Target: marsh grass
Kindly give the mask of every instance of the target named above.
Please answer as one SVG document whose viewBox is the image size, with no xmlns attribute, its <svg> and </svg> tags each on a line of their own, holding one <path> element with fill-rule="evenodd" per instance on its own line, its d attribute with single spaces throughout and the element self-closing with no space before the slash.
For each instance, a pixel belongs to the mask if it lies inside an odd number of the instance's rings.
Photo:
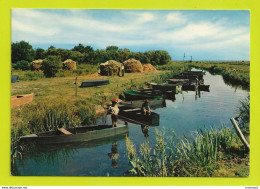
<svg viewBox="0 0 260 189">
<path fill-rule="evenodd" d="M 211 61 L 213 62 L 201 61 L 191 63 L 187 63 L 187 65 L 193 67 L 201 69 L 207 70 L 212 74 L 218 74 L 222 75 L 225 82 L 229 83 L 242 85 L 245 89 L 249 90 L 250 86 L 250 62 L 246 62 L 240 61 L 242 62 L 237 61 L 225 62 L 217 62 Z"/>
<path fill-rule="evenodd" d="M 218 167 L 217 162 L 230 153 L 230 149 L 234 148 L 232 143 L 237 142 L 235 133 L 229 128 L 222 127 L 218 128 L 212 127 L 209 129 L 198 129 L 193 135 L 192 139 L 182 138 L 175 139 L 174 133 L 168 142 L 165 139 L 165 131 L 160 131 L 156 130 L 156 143 L 155 147 L 151 148 L 148 142 L 141 144 L 139 153 L 136 151 L 135 147 L 128 137 L 126 140 L 126 144 L 128 153 L 128 159 L 132 168 L 129 172 L 137 176 L 213 176 L 214 172 Z"/>
</svg>

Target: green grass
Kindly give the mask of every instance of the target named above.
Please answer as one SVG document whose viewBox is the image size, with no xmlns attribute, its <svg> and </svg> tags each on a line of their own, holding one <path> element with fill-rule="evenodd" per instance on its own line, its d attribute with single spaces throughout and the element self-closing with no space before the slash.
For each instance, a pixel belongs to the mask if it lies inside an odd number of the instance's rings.
<svg viewBox="0 0 260 189">
<path fill-rule="evenodd" d="M 209 129 L 200 129 L 194 133 L 193 138 L 190 140 L 183 138 L 176 139 L 174 135 L 167 142 L 165 139 L 165 132 L 156 130 L 156 147 L 150 148 L 148 142 L 141 144 L 139 153 L 136 151 L 135 147 L 127 137 L 126 143 L 128 154 L 128 159 L 132 168 L 128 173 L 138 176 L 179 176 L 183 177 L 196 176 L 220 176 L 220 172 L 215 171 L 223 168 L 225 164 L 220 167 L 219 162 L 231 157 L 238 157 L 245 152 L 239 139 L 231 129 L 232 128 L 213 128 Z M 233 176 L 234 171 L 241 172 L 245 175 L 249 174 L 247 166 L 244 167 L 246 168 L 240 171 L 238 166 L 233 172 L 225 176 Z M 233 145 L 239 143 L 239 146 Z"/>
<path fill-rule="evenodd" d="M 217 62 L 211 61 L 213 62 L 201 61 L 197 61 L 190 63 L 185 63 L 188 65 L 197 68 L 207 70 L 211 73 L 214 74 L 218 74 L 222 75 L 225 82 L 234 85 L 242 85 L 242 87 L 248 90 L 249 90 L 250 86 L 250 62 L 237 61 L 223 62 Z"/>
</svg>

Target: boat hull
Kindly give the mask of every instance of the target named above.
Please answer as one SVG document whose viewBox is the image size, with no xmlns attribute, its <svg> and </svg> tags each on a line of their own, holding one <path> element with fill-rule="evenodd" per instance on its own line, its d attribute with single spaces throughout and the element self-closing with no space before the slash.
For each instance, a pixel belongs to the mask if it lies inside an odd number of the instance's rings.
<svg viewBox="0 0 260 189">
<path fill-rule="evenodd" d="M 149 100 L 152 99 L 161 99 L 162 97 L 162 95 L 153 95 L 151 91 L 151 93 L 149 92 L 145 92 L 133 91 L 125 90 L 124 92 L 125 100 L 128 101 L 142 100 L 149 99 Z"/>
<path fill-rule="evenodd" d="M 151 112 L 151 115 L 143 115 L 141 109 L 139 110 L 134 110 L 128 109 L 130 110 L 120 110 L 119 113 L 120 118 L 125 119 L 127 121 L 137 124 L 153 126 L 159 126 L 160 122 L 160 118 L 159 114 L 155 113 L 156 112 Z"/>
<path fill-rule="evenodd" d="M 108 126 L 97 126 L 95 127 L 99 127 L 98 130 L 94 130 L 94 126 L 85 126 L 67 129 L 69 131 L 74 134 L 66 135 L 57 135 L 57 131 L 55 132 L 49 132 L 37 135 L 30 135 L 24 136 L 20 138 L 20 142 L 34 142 L 38 144 L 58 144 L 63 143 L 82 142 L 91 141 L 108 137 L 115 136 L 121 134 L 127 134 L 129 130 L 127 125 L 118 125 L 117 127 L 111 128 L 113 127 L 106 125 Z"/>
<path fill-rule="evenodd" d="M 79 86 L 83 88 L 86 87 L 91 87 L 105 85 L 109 84 L 109 80 L 89 80 L 85 81 L 82 81 L 81 86 Z"/>
</svg>

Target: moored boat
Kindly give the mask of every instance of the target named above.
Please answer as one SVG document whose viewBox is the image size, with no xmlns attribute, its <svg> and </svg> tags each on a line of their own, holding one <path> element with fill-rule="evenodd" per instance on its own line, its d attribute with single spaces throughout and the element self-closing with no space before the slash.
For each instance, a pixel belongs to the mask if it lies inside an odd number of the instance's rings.
<svg viewBox="0 0 260 189">
<path fill-rule="evenodd" d="M 29 94 L 21 95 L 11 96 L 11 108 L 12 108 L 26 104 L 30 103 L 31 102 L 32 102 L 34 94 L 35 93 L 33 93 Z"/>
<path fill-rule="evenodd" d="M 148 83 L 148 85 L 152 86 L 153 89 L 164 91 L 171 91 L 176 92 L 176 88 L 180 85 L 176 84 L 171 84 L 165 83 L 161 84 L 153 83 Z"/>
<path fill-rule="evenodd" d="M 147 91 L 145 92 L 143 92 L 135 90 L 124 90 L 125 100 L 128 101 L 140 100 L 149 99 L 149 100 L 152 99 L 161 99 L 163 97 L 162 94 L 155 93 Z"/>
<path fill-rule="evenodd" d="M 111 125 L 90 125 L 88 126 L 83 126 L 72 128 L 63 129 L 63 128 L 59 129 L 56 131 L 51 131 L 43 133 L 37 134 L 33 134 L 20 137 L 20 142 L 34 142 L 38 144 L 50 144 L 69 143 L 76 142 L 91 141 L 108 137 L 114 136 L 125 133 L 128 133 L 128 126 L 126 125 L 119 125 L 115 127 L 113 129 Z"/>
<path fill-rule="evenodd" d="M 143 115 L 141 108 L 135 108 L 137 109 L 132 109 L 120 110 L 119 113 L 119 118 L 124 119 L 122 120 L 127 120 L 128 122 L 132 122 L 136 124 L 146 125 L 153 126 L 159 126 L 159 118 L 160 118 L 159 114 L 155 113 L 156 112 L 151 112 L 151 115 Z"/>
<path fill-rule="evenodd" d="M 109 84 L 109 80 L 89 80 L 85 81 L 82 81 L 80 88 L 81 86 L 82 88 L 85 87 L 91 87 L 96 86 L 105 85 Z"/>
</svg>

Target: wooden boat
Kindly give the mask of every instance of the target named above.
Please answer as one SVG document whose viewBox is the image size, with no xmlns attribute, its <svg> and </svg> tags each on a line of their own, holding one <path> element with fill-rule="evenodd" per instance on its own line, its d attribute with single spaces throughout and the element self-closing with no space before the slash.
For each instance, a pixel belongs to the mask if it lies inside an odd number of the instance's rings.
<svg viewBox="0 0 260 189">
<path fill-rule="evenodd" d="M 182 85 L 182 90 L 185 91 L 195 91 L 196 90 L 209 92 L 209 89 L 210 85 L 201 85 L 197 86 L 193 84 L 191 85 Z"/>
<path fill-rule="evenodd" d="M 113 129 L 111 125 L 91 125 L 89 126 L 84 126 L 72 128 L 65 129 L 61 128 L 56 131 L 51 131 L 39 134 L 33 134 L 20 137 L 20 142 L 34 142 L 38 144 L 50 144 L 69 143 L 76 142 L 91 141 L 104 138 L 118 135 L 123 133 L 127 133 L 128 131 L 128 126 L 126 125 L 119 125 L 115 127 Z"/>
<path fill-rule="evenodd" d="M 144 102 L 144 100 L 135 100 L 137 101 L 132 101 L 132 103 L 130 102 L 121 102 L 117 104 L 118 108 L 121 110 L 132 109 L 141 108 L 141 107 Z M 153 109 L 162 108 L 166 106 L 166 103 L 164 99 L 163 98 L 161 99 L 154 99 L 149 101 L 149 105 L 151 109 Z M 109 104 L 108 106 L 110 106 Z"/>
<path fill-rule="evenodd" d="M 91 87 L 96 86 L 105 85 L 109 84 L 109 80 L 89 80 L 85 81 L 82 81 L 80 88 L 81 86 L 82 88 L 85 87 Z"/>
<path fill-rule="evenodd" d="M 159 118 L 160 118 L 159 114 L 155 113 L 156 112 L 151 112 L 151 115 L 143 115 L 141 108 L 135 108 L 137 109 L 132 109 L 120 110 L 119 113 L 119 118 L 120 118 L 129 122 L 132 122 L 136 124 L 146 125 L 153 126 L 159 126 Z"/>
<path fill-rule="evenodd" d="M 12 108 L 26 104 L 32 102 L 34 94 L 35 93 L 30 93 L 32 94 L 21 95 L 11 96 L 11 108 Z"/>
<path fill-rule="evenodd" d="M 198 88 L 199 91 L 205 91 L 209 92 L 209 89 L 210 85 L 199 85 Z"/>
<path fill-rule="evenodd" d="M 161 84 L 153 83 L 148 83 L 148 85 L 152 86 L 153 89 L 164 91 L 171 91 L 176 92 L 176 88 L 180 85 L 176 84 L 171 84 L 165 83 Z"/>
<path fill-rule="evenodd" d="M 187 84 L 191 81 L 188 79 L 177 79 L 171 78 L 173 79 L 169 79 L 166 81 L 170 84 L 175 84 L 180 85 Z"/>
<path fill-rule="evenodd" d="M 11 75 L 11 83 L 14 83 L 19 81 L 19 76 L 17 75 Z"/>
<path fill-rule="evenodd" d="M 151 100 L 149 99 L 161 99 L 163 96 L 161 94 L 155 93 L 155 94 L 152 92 L 143 92 L 135 90 L 124 90 L 123 93 L 124 91 L 125 99 L 126 101 L 143 100 L 147 99 Z"/>
</svg>

